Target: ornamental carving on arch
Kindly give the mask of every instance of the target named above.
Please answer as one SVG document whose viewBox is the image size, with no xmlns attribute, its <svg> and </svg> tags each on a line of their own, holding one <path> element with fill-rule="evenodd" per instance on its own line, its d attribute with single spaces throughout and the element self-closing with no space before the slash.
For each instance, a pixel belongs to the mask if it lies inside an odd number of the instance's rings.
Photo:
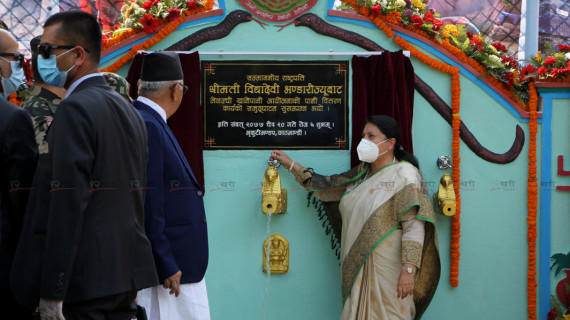
<svg viewBox="0 0 570 320">
<path fill-rule="evenodd" d="M 258 18 L 266 21 L 275 22 L 283 22 L 292 20 L 309 11 L 317 2 L 317 0 L 237 0 L 241 5 L 253 15 Z"/>
</svg>

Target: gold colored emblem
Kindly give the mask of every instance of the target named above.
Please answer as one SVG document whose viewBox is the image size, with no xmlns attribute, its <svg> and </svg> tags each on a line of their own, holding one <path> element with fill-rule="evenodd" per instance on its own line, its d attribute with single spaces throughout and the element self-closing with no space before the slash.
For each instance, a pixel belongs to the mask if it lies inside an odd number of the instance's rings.
<svg viewBox="0 0 570 320">
<path fill-rule="evenodd" d="M 287 190 L 281 187 L 281 183 L 279 174 L 277 170 L 274 166 L 270 165 L 265 172 L 262 185 L 262 210 L 264 214 L 285 213 L 287 209 Z"/>
<path fill-rule="evenodd" d="M 440 180 L 438 191 L 434 196 L 434 201 L 437 205 L 439 209 L 438 212 L 447 216 L 451 216 L 455 215 L 456 211 L 456 199 L 452 180 L 450 174 L 444 174 Z"/>
<path fill-rule="evenodd" d="M 263 250 L 263 262 L 262 269 L 263 267 L 263 272 L 267 273 L 267 260 L 269 257 L 269 267 L 271 273 L 287 273 L 289 266 L 289 245 L 288 241 L 282 236 L 276 233 L 271 236 L 270 239 L 268 238 L 264 241 Z M 269 242 L 271 238 L 271 244 Z"/>
</svg>

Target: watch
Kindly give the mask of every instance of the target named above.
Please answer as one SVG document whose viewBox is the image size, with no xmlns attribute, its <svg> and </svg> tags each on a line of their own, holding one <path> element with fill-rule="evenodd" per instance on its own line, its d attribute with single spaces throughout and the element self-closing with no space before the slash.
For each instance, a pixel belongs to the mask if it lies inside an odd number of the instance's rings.
<svg viewBox="0 0 570 320">
<path fill-rule="evenodd" d="M 408 274 L 412 274 L 416 271 L 411 267 L 403 267 L 403 271 L 404 269 Z"/>
</svg>

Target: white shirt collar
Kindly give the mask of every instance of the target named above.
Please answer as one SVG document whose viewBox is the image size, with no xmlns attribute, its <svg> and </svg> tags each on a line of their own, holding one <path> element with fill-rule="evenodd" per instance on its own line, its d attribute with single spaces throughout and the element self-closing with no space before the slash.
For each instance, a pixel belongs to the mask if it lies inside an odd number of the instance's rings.
<svg viewBox="0 0 570 320">
<path fill-rule="evenodd" d="M 83 76 L 71 84 L 71 86 L 69 87 L 65 96 L 64 99 L 68 97 L 76 88 L 80 83 L 87 79 L 97 76 L 102 76 L 101 73 L 94 73 Z"/>
<path fill-rule="evenodd" d="M 164 121 L 165 123 L 167 119 L 167 118 L 165 110 L 156 103 L 153 101 L 145 97 L 141 96 L 139 96 L 136 100 L 147 105 L 150 107 L 159 114 Z"/>
</svg>

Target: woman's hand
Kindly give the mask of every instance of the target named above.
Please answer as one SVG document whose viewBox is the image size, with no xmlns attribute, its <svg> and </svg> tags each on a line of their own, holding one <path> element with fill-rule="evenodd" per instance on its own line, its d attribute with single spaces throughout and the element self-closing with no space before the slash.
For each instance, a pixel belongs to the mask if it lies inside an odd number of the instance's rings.
<svg viewBox="0 0 570 320">
<path fill-rule="evenodd" d="M 411 296 L 413 293 L 415 276 L 416 272 L 410 274 L 406 270 L 402 269 L 399 276 L 398 282 L 397 293 L 398 298 L 404 299 L 409 295 Z M 410 264 L 404 264 L 404 268 L 410 266 L 416 271 L 416 267 Z"/>
<path fill-rule="evenodd" d="M 271 154 L 271 156 L 269 160 L 271 161 L 275 159 L 279 161 L 286 169 L 289 169 L 291 165 L 292 161 L 293 162 L 291 158 L 290 158 L 283 152 L 279 150 L 273 150 Z"/>
<path fill-rule="evenodd" d="M 294 161 L 290 158 L 283 152 L 279 150 L 273 150 L 271 154 L 270 161 L 277 160 L 282 164 L 285 169 L 286 169 L 294 175 L 296 175 L 298 172 L 302 167 L 300 164 Z"/>
</svg>

